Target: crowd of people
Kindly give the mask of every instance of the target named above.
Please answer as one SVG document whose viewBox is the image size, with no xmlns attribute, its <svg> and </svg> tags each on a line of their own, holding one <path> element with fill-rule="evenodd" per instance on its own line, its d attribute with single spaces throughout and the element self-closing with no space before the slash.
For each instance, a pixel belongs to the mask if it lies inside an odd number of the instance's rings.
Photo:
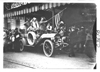
<svg viewBox="0 0 100 72">
<path fill-rule="evenodd" d="M 19 34 L 21 38 L 21 33 L 19 28 L 15 28 L 14 30 L 8 29 L 9 30 L 5 29 L 4 32 L 4 38 L 11 40 L 12 40 L 12 36 L 16 37 L 17 34 Z"/>
<path fill-rule="evenodd" d="M 44 33 L 50 33 L 54 32 L 57 33 L 56 36 L 58 35 L 59 39 L 56 40 L 60 40 L 55 42 L 59 42 L 56 44 L 62 43 L 65 43 L 65 40 L 68 39 L 66 34 L 69 34 L 65 31 L 67 30 L 66 27 L 65 23 L 63 21 L 59 21 L 59 24 L 58 22 L 57 27 L 53 27 L 52 23 L 47 21 L 45 17 L 41 17 L 40 21 L 37 21 L 39 20 L 35 17 L 33 17 L 30 21 L 30 25 L 27 29 L 27 31 L 34 31 L 38 37 L 39 39 L 40 35 L 42 35 Z M 89 31 L 91 30 L 87 29 L 86 29 L 81 26 L 82 28 L 80 28 L 80 29 L 74 26 L 73 25 L 70 29 L 69 27 L 70 37 L 69 35 L 70 42 L 72 42 L 70 46 L 72 47 L 69 48 L 72 48 L 71 50 L 72 54 L 73 52 L 74 54 L 73 49 L 72 45 L 73 47 L 77 42 L 77 44 L 81 44 L 82 48 L 82 52 L 83 50 L 84 52 L 83 47 L 86 47 L 84 46 L 86 42 L 87 41 L 88 41 L 92 39 L 92 36 Z M 19 34 L 21 38 L 21 33 L 19 28 L 14 29 L 16 30 L 10 30 L 12 29 L 6 30 L 4 30 L 5 34 L 4 33 L 4 38 L 7 38 L 11 40 L 12 38 L 11 39 L 12 34 L 16 39 L 16 35 Z M 85 29 L 86 31 L 85 30 L 84 32 L 85 34 L 83 35 L 85 35 L 84 38 L 81 34 L 83 33 L 83 30 Z M 84 39 L 84 41 L 81 40 Z M 79 42 L 77 41 L 80 40 Z M 85 32 L 86 32 L 88 33 L 85 33 Z M 76 33 L 76 37 L 75 35 Z"/>
<path fill-rule="evenodd" d="M 58 26 L 53 28 L 53 27 L 52 23 L 47 21 L 45 17 L 41 17 L 40 21 L 37 21 L 39 20 L 35 17 L 33 17 L 30 21 L 30 25 L 27 29 L 26 31 L 29 32 L 27 31 L 32 31 L 36 32 L 37 36 L 39 33 L 39 35 L 45 33 L 50 33 L 55 32 L 62 36 L 64 35 L 64 31 L 65 27 L 64 22 L 62 21 L 59 22 Z M 18 28 L 14 29 L 16 30 L 6 29 L 4 31 L 5 35 L 4 33 L 4 38 L 7 38 L 11 39 L 11 36 L 16 34 L 16 32 L 22 34 L 19 32 L 21 32 L 20 28 Z"/>
<path fill-rule="evenodd" d="M 8 29 L 9 30 L 5 29 L 4 32 L 4 36 L 3 41 L 4 39 L 4 51 L 6 51 L 10 49 L 10 48 L 13 49 L 14 49 L 16 43 L 17 45 L 22 37 L 21 33 L 19 28 L 15 28 L 14 30 Z M 18 44 L 18 46 L 19 46 L 19 45 Z"/>
</svg>

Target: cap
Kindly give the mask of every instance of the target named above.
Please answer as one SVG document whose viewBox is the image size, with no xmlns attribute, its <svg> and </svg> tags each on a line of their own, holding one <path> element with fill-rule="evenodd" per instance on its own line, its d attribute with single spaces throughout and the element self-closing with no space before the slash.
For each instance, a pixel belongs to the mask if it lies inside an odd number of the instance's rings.
<svg viewBox="0 0 100 72">
<path fill-rule="evenodd" d="M 64 22 L 62 21 L 59 23 L 64 24 Z"/>
</svg>

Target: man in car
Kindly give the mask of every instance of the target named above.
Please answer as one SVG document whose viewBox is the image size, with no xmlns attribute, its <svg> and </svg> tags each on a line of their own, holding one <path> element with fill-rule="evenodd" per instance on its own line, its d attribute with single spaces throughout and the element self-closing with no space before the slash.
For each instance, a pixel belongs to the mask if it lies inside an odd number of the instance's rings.
<svg viewBox="0 0 100 72">
<path fill-rule="evenodd" d="M 39 24 L 37 18 L 33 17 L 34 18 L 30 21 L 32 24 L 32 26 L 34 30 L 35 31 L 39 29 Z"/>
<path fill-rule="evenodd" d="M 31 24 L 29 28 L 28 27 L 27 31 L 35 31 L 39 30 L 39 24 L 36 18 L 34 16 L 33 18 L 30 22 Z"/>
<path fill-rule="evenodd" d="M 66 29 L 66 27 L 63 21 L 60 22 L 60 24 L 58 25 L 59 26 L 57 30 L 57 35 L 60 36 L 60 39 L 59 39 L 61 43 L 60 44 L 64 44 L 66 40 L 65 29 Z M 61 40 L 60 39 L 61 39 Z"/>
</svg>

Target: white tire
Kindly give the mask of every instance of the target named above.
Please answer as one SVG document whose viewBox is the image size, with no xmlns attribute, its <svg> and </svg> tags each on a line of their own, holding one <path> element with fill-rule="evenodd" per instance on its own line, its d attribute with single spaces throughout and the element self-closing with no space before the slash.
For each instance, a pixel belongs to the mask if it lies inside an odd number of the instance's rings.
<svg viewBox="0 0 100 72">
<path fill-rule="evenodd" d="M 44 41 L 43 46 L 43 50 L 44 54 L 48 57 L 51 57 L 54 53 L 54 46 L 52 41 L 48 39 Z M 47 46 L 48 46 L 48 47 L 47 48 Z"/>
<path fill-rule="evenodd" d="M 28 32 L 27 40 L 29 45 L 34 45 L 36 39 L 36 35 L 35 32 Z"/>
</svg>

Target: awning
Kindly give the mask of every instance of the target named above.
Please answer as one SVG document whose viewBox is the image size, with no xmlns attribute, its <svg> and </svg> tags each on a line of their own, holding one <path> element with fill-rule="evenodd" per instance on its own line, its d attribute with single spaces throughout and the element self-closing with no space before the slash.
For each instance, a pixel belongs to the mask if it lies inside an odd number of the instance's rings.
<svg viewBox="0 0 100 72">
<path fill-rule="evenodd" d="M 5 14 L 4 15 L 5 18 L 8 17 L 16 16 L 30 13 L 39 11 L 40 10 L 44 10 L 53 8 L 58 7 L 62 5 L 65 5 L 67 3 L 46 3 L 41 6 L 33 6 L 29 8 L 22 9 L 17 11 L 10 12 Z"/>
</svg>

